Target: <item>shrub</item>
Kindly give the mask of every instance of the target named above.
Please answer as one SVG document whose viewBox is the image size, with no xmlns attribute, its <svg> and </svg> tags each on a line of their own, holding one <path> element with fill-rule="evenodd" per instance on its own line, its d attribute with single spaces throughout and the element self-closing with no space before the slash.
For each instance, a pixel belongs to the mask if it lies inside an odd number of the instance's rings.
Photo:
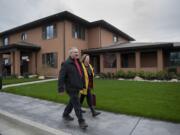
<svg viewBox="0 0 180 135">
<path fill-rule="evenodd" d="M 136 76 L 138 76 L 144 79 L 149 80 L 157 79 L 159 80 L 163 80 L 178 79 L 180 80 L 180 73 L 178 74 L 177 74 L 174 72 L 161 71 L 155 72 L 141 71 L 137 72 L 131 71 L 125 72 L 122 70 L 117 71 L 119 72 L 113 73 L 110 72 L 106 73 L 100 73 L 100 78 L 106 78 L 110 79 L 121 78 L 131 79 L 135 77 Z"/>
<path fill-rule="evenodd" d="M 130 71 L 129 71 L 125 73 L 125 78 L 130 79 L 134 78 L 136 76 L 136 72 Z"/>
<path fill-rule="evenodd" d="M 118 79 L 119 78 L 117 73 L 118 72 L 114 73 L 114 78 Z"/>
<path fill-rule="evenodd" d="M 180 80 L 180 73 L 177 74 L 177 79 Z"/>
<path fill-rule="evenodd" d="M 106 74 L 104 73 L 100 73 L 100 78 L 104 78 L 102 79 L 106 78 Z"/>
<path fill-rule="evenodd" d="M 168 78 L 166 79 L 176 79 L 177 78 L 178 80 L 178 75 L 174 72 L 168 72 Z"/>
<path fill-rule="evenodd" d="M 107 73 L 107 78 L 112 78 L 112 73 L 108 72 Z"/>
<path fill-rule="evenodd" d="M 112 73 L 111 76 L 112 79 L 115 79 L 116 78 L 116 74 L 114 73 Z"/>
<path fill-rule="evenodd" d="M 157 78 L 157 74 L 153 72 L 145 72 L 144 77 L 144 78 L 148 80 L 152 80 Z"/>
<path fill-rule="evenodd" d="M 124 78 L 125 76 L 125 72 L 123 70 L 119 70 L 116 74 L 116 77 L 119 78 Z"/>
<path fill-rule="evenodd" d="M 29 75 L 32 75 L 29 73 L 24 73 L 23 76 L 25 78 L 29 78 Z"/>
<path fill-rule="evenodd" d="M 157 79 L 160 80 L 167 80 L 168 78 L 168 73 L 165 71 L 158 71 L 157 74 Z"/>
<path fill-rule="evenodd" d="M 169 67 L 168 69 L 168 73 L 172 72 L 177 73 L 177 68 L 175 67 Z"/>
<path fill-rule="evenodd" d="M 143 71 L 139 71 L 138 73 L 137 71 L 137 76 L 141 77 L 141 78 L 145 79 L 145 72 Z"/>
<path fill-rule="evenodd" d="M 14 75 L 6 76 L 2 76 L 4 80 L 5 79 L 13 79 L 17 78 L 17 75 L 13 74 Z"/>
</svg>

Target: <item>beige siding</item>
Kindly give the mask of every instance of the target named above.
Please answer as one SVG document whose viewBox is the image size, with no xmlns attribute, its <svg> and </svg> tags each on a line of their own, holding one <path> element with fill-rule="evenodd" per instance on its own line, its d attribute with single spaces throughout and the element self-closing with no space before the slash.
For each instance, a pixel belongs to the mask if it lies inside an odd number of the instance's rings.
<svg viewBox="0 0 180 135">
<path fill-rule="evenodd" d="M 113 43 L 113 39 L 114 33 L 103 28 L 101 28 L 101 33 L 100 31 L 101 38 L 101 42 L 100 40 L 101 44 L 101 47 L 103 47 L 111 45 Z M 127 40 L 120 36 L 118 38 L 118 42 L 124 43 L 129 41 L 127 41 Z"/>
<path fill-rule="evenodd" d="M 69 48 L 74 47 L 74 46 L 78 48 L 79 50 L 83 50 L 88 48 L 88 34 L 86 29 L 85 32 L 85 40 L 80 39 L 76 39 L 72 37 L 72 23 L 68 21 L 65 21 L 65 31 L 66 39 L 65 37 L 66 49 L 66 59 L 68 56 L 68 52 Z"/>
<path fill-rule="evenodd" d="M 88 29 L 88 48 L 99 48 L 100 46 L 100 27 L 96 27 L 94 28 Z"/>
<path fill-rule="evenodd" d="M 57 37 L 53 39 L 45 40 L 42 39 L 42 26 L 38 27 L 25 31 L 20 32 L 9 36 L 9 42 L 10 44 L 15 43 L 21 41 L 21 37 L 20 37 L 22 32 L 26 32 L 27 34 L 27 40 L 24 41 L 29 42 L 35 44 L 39 46 L 41 46 L 41 50 L 37 53 L 37 73 L 41 75 L 53 76 L 57 76 L 60 67 L 60 63 L 64 60 L 62 58 L 63 52 L 62 54 L 63 46 L 63 22 L 59 22 L 56 24 L 57 30 Z M 44 67 L 42 64 L 42 55 L 43 53 L 47 53 L 49 52 L 57 52 L 58 54 L 58 68 L 56 68 Z"/>
</svg>

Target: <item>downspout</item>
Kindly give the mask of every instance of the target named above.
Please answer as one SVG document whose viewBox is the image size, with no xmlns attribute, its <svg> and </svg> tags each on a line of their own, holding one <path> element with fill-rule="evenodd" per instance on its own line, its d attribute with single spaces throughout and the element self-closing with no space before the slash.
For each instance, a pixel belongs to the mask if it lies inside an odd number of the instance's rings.
<svg viewBox="0 0 180 135">
<path fill-rule="evenodd" d="M 65 33 L 66 35 L 65 29 L 66 31 L 65 26 L 65 20 L 64 22 L 64 31 L 63 29 L 64 33 L 63 31 L 64 35 L 63 46 L 63 58 L 65 62 L 66 56 L 66 37 Z"/>
<path fill-rule="evenodd" d="M 37 52 L 35 52 L 35 74 L 37 74 Z"/>
<path fill-rule="evenodd" d="M 102 47 L 101 44 L 102 43 L 101 38 L 101 25 L 99 29 L 100 29 L 99 35 L 100 37 L 99 45 L 100 43 L 100 47 Z"/>
</svg>

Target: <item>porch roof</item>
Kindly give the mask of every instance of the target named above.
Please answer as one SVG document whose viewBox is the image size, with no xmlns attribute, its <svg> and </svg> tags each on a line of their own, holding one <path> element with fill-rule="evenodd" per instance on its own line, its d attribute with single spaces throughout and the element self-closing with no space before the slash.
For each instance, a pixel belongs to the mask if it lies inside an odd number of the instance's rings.
<svg viewBox="0 0 180 135">
<path fill-rule="evenodd" d="M 39 46 L 31 43 L 25 42 L 17 42 L 19 43 L 15 43 L 4 46 L 0 46 L 0 53 L 11 52 L 9 51 L 18 50 L 33 51 L 38 51 L 42 48 Z"/>
<path fill-rule="evenodd" d="M 86 53 L 94 53 L 107 52 L 111 51 L 114 52 L 118 51 L 131 50 L 131 51 L 141 49 L 148 49 L 165 48 L 171 48 L 169 49 L 176 48 L 180 48 L 180 42 L 129 42 L 127 43 L 115 43 L 106 47 L 94 48 L 90 49 L 86 49 L 81 52 Z"/>
</svg>

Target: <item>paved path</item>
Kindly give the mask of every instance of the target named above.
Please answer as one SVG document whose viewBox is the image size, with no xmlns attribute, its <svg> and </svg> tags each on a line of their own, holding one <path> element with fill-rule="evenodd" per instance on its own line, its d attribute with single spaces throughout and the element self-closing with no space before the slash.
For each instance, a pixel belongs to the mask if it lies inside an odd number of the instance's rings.
<svg viewBox="0 0 180 135">
<path fill-rule="evenodd" d="M 73 135 L 180 135 L 180 124 L 173 123 L 154 120 L 144 118 L 140 117 L 131 117 L 131 116 L 115 114 L 106 112 L 102 112 L 102 114 L 96 118 L 92 118 L 89 111 L 86 112 L 84 116 L 86 119 L 89 126 L 87 130 L 81 130 L 79 127 L 76 119 L 72 122 L 67 122 L 63 121 L 61 117 L 63 110 L 65 106 L 63 104 L 59 104 L 55 103 L 28 97 L 21 96 L 0 92 L 0 109 L 8 112 L 23 118 L 26 119 L 37 122 L 56 129 L 60 129 L 60 130 Z M 73 111 L 73 116 L 75 116 Z"/>
<path fill-rule="evenodd" d="M 13 114 L 6 111 L 4 111 L 0 110 L 0 135 L 71 135 L 60 130 L 55 129 L 47 126 L 43 124 L 32 121 L 28 119 L 25 119 L 21 117 L 17 117 L 19 116 Z"/>
<path fill-rule="evenodd" d="M 1 117 L 0 118 L 0 134 L 3 135 L 27 135 L 38 134 L 36 133 L 38 132 L 34 131 L 28 129 L 30 128 L 22 126 L 18 125 L 15 123 L 10 122 L 7 120 Z M 39 133 L 38 133 L 40 135 L 44 135 Z"/>
<path fill-rule="evenodd" d="M 14 84 L 3 85 L 2 89 L 3 88 L 7 88 L 10 87 L 19 86 L 32 84 L 45 82 L 54 81 L 58 79 L 56 78 L 52 79 L 48 79 L 35 81 L 27 82 L 20 83 Z"/>
<path fill-rule="evenodd" d="M 71 134 L 67 134 L 58 130 L 53 129 L 43 125 L 43 129 L 37 128 L 35 127 L 40 124 L 39 123 L 34 126 L 34 125 L 29 125 L 29 123 L 27 124 L 22 123 L 17 120 L 14 120 L 14 116 L 13 119 L 6 117 L 2 117 L 4 116 L 0 117 L 0 135 L 69 135 Z M 34 122 L 32 123 L 34 124 Z"/>
</svg>

